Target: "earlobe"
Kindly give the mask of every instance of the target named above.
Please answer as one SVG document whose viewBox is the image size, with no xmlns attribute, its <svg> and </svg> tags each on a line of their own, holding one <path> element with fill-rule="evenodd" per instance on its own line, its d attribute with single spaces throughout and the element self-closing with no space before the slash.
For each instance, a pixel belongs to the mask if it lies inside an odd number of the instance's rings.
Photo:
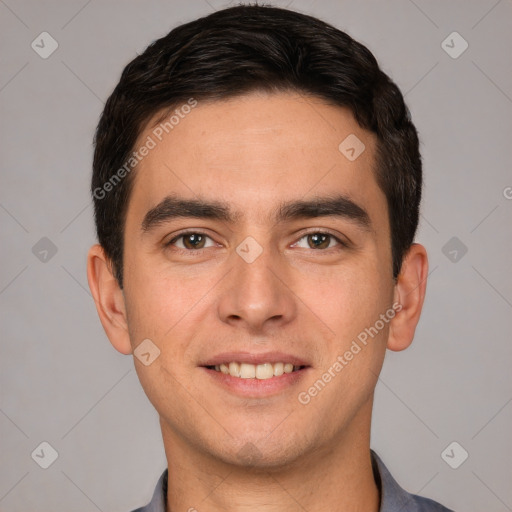
<svg viewBox="0 0 512 512">
<path fill-rule="evenodd" d="M 395 303 L 399 304 L 398 312 L 390 323 L 390 327 L 387 348 L 394 351 L 400 351 L 406 349 L 412 343 L 416 327 L 419 321 L 425 297 L 428 272 L 428 259 L 425 247 L 420 244 L 413 243 L 404 258 L 399 276 L 395 285 L 395 292 L 394 297 Z"/>
<path fill-rule="evenodd" d="M 89 286 L 94 299 L 99 317 L 105 331 L 110 341 L 116 350 L 124 354 L 131 354 L 132 350 L 129 335 L 126 317 L 126 310 L 124 296 L 120 287 L 112 272 L 110 263 L 103 249 L 99 244 L 95 244 L 89 251 L 87 261 L 87 274 Z"/>
</svg>

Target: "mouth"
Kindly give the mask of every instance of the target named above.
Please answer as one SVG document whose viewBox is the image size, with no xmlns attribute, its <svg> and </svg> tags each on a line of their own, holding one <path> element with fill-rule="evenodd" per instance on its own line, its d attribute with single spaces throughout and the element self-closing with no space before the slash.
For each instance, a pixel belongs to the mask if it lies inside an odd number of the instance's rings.
<svg viewBox="0 0 512 512">
<path fill-rule="evenodd" d="M 255 364 L 232 361 L 223 363 L 219 365 L 206 365 L 205 368 L 233 377 L 243 379 L 252 379 L 265 380 L 296 372 L 306 368 L 306 365 L 294 365 L 289 362 L 283 362 Z"/>
<path fill-rule="evenodd" d="M 213 385 L 218 386 L 227 391 L 243 397 L 264 398 L 279 395 L 287 390 L 295 389 L 306 376 L 312 368 L 308 361 L 293 355 L 280 352 L 269 352 L 256 354 L 246 351 L 224 352 L 204 361 L 199 365 L 207 375 Z"/>
</svg>

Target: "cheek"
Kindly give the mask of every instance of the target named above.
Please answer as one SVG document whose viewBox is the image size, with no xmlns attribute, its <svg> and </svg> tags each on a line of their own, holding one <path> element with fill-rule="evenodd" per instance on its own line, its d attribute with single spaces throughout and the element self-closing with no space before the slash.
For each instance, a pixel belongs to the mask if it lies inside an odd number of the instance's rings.
<svg viewBox="0 0 512 512">
<path fill-rule="evenodd" d="M 358 335 L 361 330 L 374 324 L 380 314 L 385 312 L 388 308 L 393 295 L 391 283 L 388 278 L 384 278 L 381 269 L 371 265 L 364 266 L 359 267 L 353 266 L 349 268 L 330 269 L 327 273 L 313 277 L 305 276 L 302 282 L 301 290 L 297 293 L 309 308 L 329 329 L 331 335 L 341 342 L 349 340 Z"/>
<path fill-rule="evenodd" d="M 170 271 L 167 263 L 152 264 L 150 258 L 144 259 L 143 255 L 138 255 L 127 268 L 125 283 L 125 295 L 127 308 L 128 324 L 132 346 L 147 338 L 155 342 L 162 352 L 163 358 L 172 357 L 172 361 L 176 362 L 178 356 L 186 350 L 188 341 L 192 337 L 204 311 L 212 308 L 211 297 L 208 292 L 214 287 L 215 281 L 213 274 L 197 276 L 191 275 L 189 270 L 178 269 Z"/>
<path fill-rule="evenodd" d="M 180 382 L 185 382 L 190 379 L 190 368 L 184 364 L 186 351 L 198 323 L 197 316 L 202 304 L 200 300 L 205 293 L 176 279 L 162 279 L 142 273 L 127 281 L 126 299 L 129 335 L 134 350 L 144 339 L 150 339 L 160 351 L 158 357 L 148 366 L 135 362 L 136 371 L 146 395 L 156 408 L 160 410 L 162 401 L 170 401 L 169 406 L 185 401 L 187 396 L 180 396 Z"/>
<path fill-rule="evenodd" d="M 381 315 L 386 313 L 392 304 L 392 289 L 389 278 L 384 278 L 381 269 L 368 267 L 360 270 L 353 269 L 337 275 L 333 274 L 327 284 L 317 287 L 315 294 L 310 291 L 305 303 L 315 304 L 314 309 L 321 322 L 315 321 L 319 325 L 326 325 L 329 329 L 327 337 L 319 335 L 324 352 L 319 369 L 312 377 L 311 386 L 315 388 L 317 380 L 330 379 L 317 403 L 338 404 L 330 410 L 336 410 L 340 416 L 355 411 L 360 405 L 371 397 L 383 362 L 389 324 L 381 320 Z"/>
</svg>

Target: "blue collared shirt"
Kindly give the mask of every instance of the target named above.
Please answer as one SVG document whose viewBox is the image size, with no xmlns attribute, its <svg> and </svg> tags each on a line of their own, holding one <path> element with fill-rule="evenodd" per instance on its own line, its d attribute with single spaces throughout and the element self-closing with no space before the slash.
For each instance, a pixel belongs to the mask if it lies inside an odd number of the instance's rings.
<svg viewBox="0 0 512 512">
<path fill-rule="evenodd" d="M 380 490 L 381 501 L 379 512 L 454 512 L 440 504 L 430 499 L 411 494 L 400 487 L 382 461 L 375 452 L 371 449 L 372 462 L 375 478 Z M 150 503 L 144 507 L 136 509 L 132 512 L 166 512 L 167 478 L 167 470 L 165 470 L 158 482 Z"/>
</svg>

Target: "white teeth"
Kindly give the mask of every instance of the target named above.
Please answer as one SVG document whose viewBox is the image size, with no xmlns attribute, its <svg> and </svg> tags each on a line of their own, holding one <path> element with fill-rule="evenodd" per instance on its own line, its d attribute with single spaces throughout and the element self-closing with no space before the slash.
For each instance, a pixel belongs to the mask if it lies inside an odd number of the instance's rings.
<svg viewBox="0 0 512 512">
<path fill-rule="evenodd" d="M 274 369 L 271 363 L 266 363 L 264 364 L 260 364 L 256 366 L 256 370 L 255 375 L 257 379 L 262 379 L 260 380 L 268 379 L 274 376 Z"/>
<path fill-rule="evenodd" d="M 242 363 L 240 366 L 240 377 L 246 379 L 251 378 L 255 378 L 256 374 L 256 368 L 253 364 Z"/>
<path fill-rule="evenodd" d="M 240 377 L 240 365 L 236 362 L 233 362 L 229 363 L 229 372 L 231 376 L 236 377 Z"/>
<path fill-rule="evenodd" d="M 284 363 L 280 362 L 274 364 L 274 375 L 277 376 L 281 376 L 284 372 Z"/>
<path fill-rule="evenodd" d="M 266 363 L 255 365 L 247 363 L 230 362 L 214 366 L 215 370 L 227 375 L 228 374 L 232 376 L 247 379 L 255 379 L 264 380 L 283 375 L 283 373 L 291 373 L 302 368 L 299 366 L 294 366 L 293 364 L 280 362 L 272 364 L 273 363 Z"/>
</svg>

